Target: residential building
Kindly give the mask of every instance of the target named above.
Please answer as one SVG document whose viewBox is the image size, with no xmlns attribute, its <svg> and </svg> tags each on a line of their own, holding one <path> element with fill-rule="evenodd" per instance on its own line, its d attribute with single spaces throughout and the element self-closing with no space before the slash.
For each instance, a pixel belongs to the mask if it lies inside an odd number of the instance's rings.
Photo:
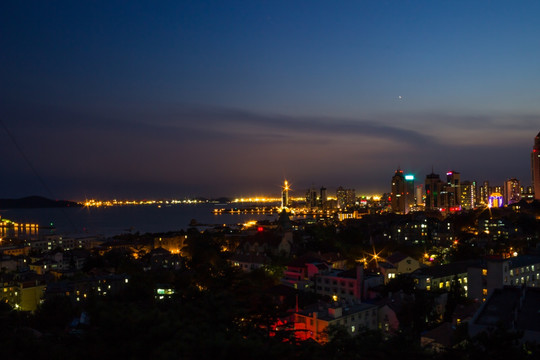
<svg viewBox="0 0 540 360">
<path fill-rule="evenodd" d="M 313 289 L 314 281 L 316 275 L 323 272 L 327 272 L 331 269 L 331 265 L 325 261 L 315 257 L 306 256 L 299 258 L 292 261 L 288 264 L 283 277 L 281 280 L 284 285 L 290 286 L 296 289 L 305 290 L 309 290 Z"/>
<path fill-rule="evenodd" d="M 406 184 L 405 177 L 402 170 L 398 169 L 392 178 L 391 206 L 393 212 L 401 214 L 405 214 L 408 213 L 409 208 L 407 200 L 408 200 L 407 193 L 407 188 Z"/>
<path fill-rule="evenodd" d="M 346 270 L 334 270 L 318 273 L 314 277 L 314 288 L 316 293 L 319 294 L 328 296 L 336 301 L 344 299 L 349 300 L 360 300 L 363 296 L 364 272 L 363 265 L 358 265 L 356 269 Z"/>
<path fill-rule="evenodd" d="M 513 178 L 505 181 L 504 188 L 504 194 L 503 192 L 505 206 L 506 205 L 511 205 L 511 204 L 519 202 L 521 199 L 521 189 L 519 180 Z"/>
<path fill-rule="evenodd" d="M 476 182 L 474 181 L 464 181 L 461 185 L 460 203 L 463 209 L 470 210 L 476 208 L 476 193 L 477 195 Z"/>
<path fill-rule="evenodd" d="M 353 189 L 346 189 L 341 186 L 336 189 L 337 207 L 340 209 L 346 209 L 347 207 L 354 206 L 356 201 L 356 197 L 355 190 Z"/>
<path fill-rule="evenodd" d="M 484 300 L 497 289 L 501 289 L 505 286 L 525 286 L 540 287 L 540 256 L 524 255 L 520 256 L 503 259 L 489 259 L 482 263 L 469 269 L 469 297 Z"/>
<path fill-rule="evenodd" d="M 241 253 L 235 253 L 228 259 L 231 264 L 240 268 L 245 272 L 250 272 L 257 269 L 261 268 L 265 265 L 269 264 L 272 261 L 269 257 L 263 254 L 259 254 L 249 253 L 245 254 Z"/>
<path fill-rule="evenodd" d="M 343 326 L 349 334 L 353 335 L 362 329 L 376 330 L 378 326 L 378 306 L 364 303 L 354 304 L 335 303 L 331 305 L 323 304 L 318 304 L 300 311 L 295 314 L 295 330 L 298 337 L 302 340 L 312 339 L 319 342 L 324 343 L 328 340 L 326 330 L 330 325 L 339 326 Z"/>
<path fill-rule="evenodd" d="M 456 278 L 463 290 L 465 295 L 468 296 L 469 292 L 468 278 L 468 271 L 470 267 L 476 266 L 480 265 L 480 261 L 472 260 L 474 261 L 462 261 L 441 265 L 436 265 L 425 268 L 421 268 L 415 271 L 412 275 L 415 280 L 417 290 L 418 289 L 432 291 L 444 291 L 448 292 L 452 285 L 452 283 Z"/>
</svg>

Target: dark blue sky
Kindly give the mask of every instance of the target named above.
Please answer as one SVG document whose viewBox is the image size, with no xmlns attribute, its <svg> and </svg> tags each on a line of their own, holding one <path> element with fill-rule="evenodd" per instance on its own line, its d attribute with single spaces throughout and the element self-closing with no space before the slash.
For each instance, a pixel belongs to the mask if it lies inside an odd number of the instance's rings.
<svg viewBox="0 0 540 360">
<path fill-rule="evenodd" d="M 0 101 L 2 121 L 43 181 L 39 180 L 3 128 L 0 132 L 4 174 L 0 197 L 17 197 L 33 194 L 76 199 L 87 197 L 123 197 L 241 196 L 277 193 L 282 180 L 287 177 L 296 189 L 325 185 L 331 192 L 339 185 L 356 188 L 358 193 L 389 192 L 391 177 L 398 165 L 422 179 L 433 168 L 441 174 L 450 169 L 462 172 L 462 179 L 500 183 L 513 176 L 530 185 L 530 150 L 540 127 L 540 1 L 288 1 L 41 1 L 3 2 L 0 6 Z"/>
</svg>

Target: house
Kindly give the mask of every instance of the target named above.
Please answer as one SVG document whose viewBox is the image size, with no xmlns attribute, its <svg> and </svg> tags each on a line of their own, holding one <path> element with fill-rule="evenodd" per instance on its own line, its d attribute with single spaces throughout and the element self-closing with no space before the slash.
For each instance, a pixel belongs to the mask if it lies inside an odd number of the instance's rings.
<svg viewBox="0 0 540 360">
<path fill-rule="evenodd" d="M 394 252 L 389 256 L 385 259 L 387 263 L 391 264 L 396 270 L 396 275 L 404 274 L 408 274 L 413 272 L 420 268 L 420 264 L 419 261 L 405 254 L 398 252 Z"/>
<path fill-rule="evenodd" d="M 377 323 L 378 313 L 376 305 L 361 303 L 356 303 L 348 304 L 341 302 L 330 304 L 317 304 L 295 313 L 294 327 L 298 338 L 302 340 L 312 339 L 321 343 L 325 343 L 328 339 L 326 331 L 329 326 L 343 326 L 349 334 L 353 335 L 364 329 L 368 329 L 373 330 L 377 329 Z"/>
<path fill-rule="evenodd" d="M 163 248 L 159 247 L 153 249 L 147 254 L 142 258 L 144 259 L 146 264 L 144 270 L 150 270 L 165 269 L 178 270 L 181 266 L 181 262 L 180 257 L 178 253 L 173 253 Z"/>
<path fill-rule="evenodd" d="M 16 271 L 18 266 L 18 263 L 16 259 L 12 256 L 4 255 L 0 255 L 0 271 L 5 271 L 9 272 Z"/>
<path fill-rule="evenodd" d="M 290 286 L 296 289 L 303 290 L 313 289 L 315 275 L 321 273 L 330 271 L 331 266 L 330 264 L 316 257 L 304 256 L 293 260 L 288 264 L 283 277 L 281 280 L 283 284 Z"/>
<path fill-rule="evenodd" d="M 44 296 L 47 298 L 58 296 L 68 296 L 72 302 L 80 302 L 86 300 L 90 295 L 101 296 L 106 296 L 120 293 L 126 287 L 129 282 L 129 276 L 124 274 L 110 274 L 104 275 L 90 276 L 74 280 L 65 280 L 56 282 L 52 282 L 47 285 Z"/>
<path fill-rule="evenodd" d="M 360 300 L 364 294 L 364 272 L 363 265 L 359 265 L 354 269 L 345 271 L 341 270 L 329 270 L 318 273 L 313 277 L 314 287 L 314 291 L 318 294 L 329 296 L 331 298 L 335 301 L 343 299 L 348 300 Z"/>
<path fill-rule="evenodd" d="M 396 333 L 399 329 L 399 320 L 397 316 L 397 311 L 394 307 L 394 304 L 390 303 L 386 303 L 378 308 L 378 319 L 379 329 L 386 334 L 392 334 Z"/>
<path fill-rule="evenodd" d="M 375 303 L 378 307 L 378 317 L 379 329 L 386 334 L 395 334 L 399 329 L 400 321 L 399 316 L 407 305 L 405 305 L 414 302 L 414 295 L 407 295 L 401 290 L 395 293 L 389 293 L 387 297 L 378 299 Z"/>
<path fill-rule="evenodd" d="M 443 352 L 450 348 L 454 345 L 453 342 L 454 329 L 451 323 L 445 322 L 433 329 L 427 331 L 421 334 L 421 346 L 426 349 L 435 353 L 439 352 Z"/>
<path fill-rule="evenodd" d="M 177 235 L 175 236 L 166 236 L 154 238 L 153 247 L 154 249 L 158 248 L 162 248 L 168 251 L 173 254 L 179 254 L 181 250 L 184 246 L 184 242 L 188 235 Z"/>
<path fill-rule="evenodd" d="M 254 254 L 250 253 L 246 254 L 240 253 L 236 253 L 231 256 L 228 260 L 233 266 L 236 266 L 243 270 L 243 271 L 248 272 L 261 268 L 265 265 L 270 264 L 270 258 L 263 254 L 257 254 L 259 253 Z"/>
<path fill-rule="evenodd" d="M 271 231 L 266 232 L 260 232 L 247 237 L 240 245 L 237 250 L 244 253 L 252 253 L 254 254 L 259 253 L 288 256 L 291 254 L 293 239 L 292 232 L 288 232 L 281 234 Z"/>
<path fill-rule="evenodd" d="M 527 341 L 540 343 L 540 289 L 535 287 L 527 287 L 525 286 L 517 287 L 506 286 L 501 289 L 494 289 L 468 324 L 469 335 L 472 337 L 484 331 L 491 331 L 495 329 L 499 326 L 511 331 L 518 331 L 523 333 L 522 341 Z"/>
</svg>

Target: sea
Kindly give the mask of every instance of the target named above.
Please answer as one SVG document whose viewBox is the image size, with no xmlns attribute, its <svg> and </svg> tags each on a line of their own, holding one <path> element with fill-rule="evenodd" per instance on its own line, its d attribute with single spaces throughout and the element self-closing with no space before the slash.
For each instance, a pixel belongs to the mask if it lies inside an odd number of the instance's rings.
<svg viewBox="0 0 540 360">
<path fill-rule="evenodd" d="M 272 221 L 277 218 L 277 214 L 228 213 L 216 214 L 212 211 L 217 208 L 232 208 L 230 204 L 197 203 L 195 204 L 151 205 L 140 205 L 101 207 L 54 208 L 34 209 L 18 209 L 0 210 L 0 217 L 21 224 L 39 224 L 39 234 L 52 233 L 75 237 L 87 235 L 99 235 L 107 238 L 126 233 L 160 233 L 187 229 L 193 220 L 206 226 L 221 225 L 232 225 L 244 223 L 253 220 L 267 220 Z"/>
</svg>

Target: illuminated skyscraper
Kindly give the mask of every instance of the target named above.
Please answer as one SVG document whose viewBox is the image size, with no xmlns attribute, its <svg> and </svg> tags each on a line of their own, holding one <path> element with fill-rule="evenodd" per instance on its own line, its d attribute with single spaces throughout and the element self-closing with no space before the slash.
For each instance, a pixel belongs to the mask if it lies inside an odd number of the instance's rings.
<svg viewBox="0 0 540 360">
<path fill-rule="evenodd" d="M 411 207 L 415 206 L 415 192 L 414 181 L 415 177 L 411 174 L 406 174 L 408 175 L 405 175 L 406 199 L 406 210 L 407 214 L 409 212 Z"/>
<path fill-rule="evenodd" d="M 461 185 L 460 178 L 460 172 L 450 171 L 446 173 L 447 177 L 447 184 L 445 188 L 446 192 L 445 204 L 445 207 L 455 207 L 460 205 L 460 201 L 461 193 L 460 189 Z"/>
<path fill-rule="evenodd" d="M 327 189 L 328 188 L 322 187 L 320 189 L 320 196 L 319 200 L 320 204 L 321 207 L 325 207 L 328 200 Z"/>
<path fill-rule="evenodd" d="M 404 214 L 408 212 L 408 209 L 406 193 L 406 186 L 405 177 L 402 170 L 398 169 L 395 174 L 392 178 L 391 206 L 393 212 L 398 213 Z"/>
<path fill-rule="evenodd" d="M 488 181 L 484 181 L 482 185 L 478 189 L 478 194 L 477 203 L 481 205 L 487 205 L 488 203 L 490 192 L 489 182 Z"/>
<path fill-rule="evenodd" d="M 312 187 L 307 191 L 306 196 L 306 206 L 309 208 L 315 208 L 318 206 L 317 201 L 317 191 Z"/>
<path fill-rule="evenodd" d="M 421 184 L 417 186 L 416 185 L 415 194 L 415 198 L 416 200 L 415 205 L 418 206 L 422 206 L 424 205 L 423 192 L 423 185 Z"/>
<path fill-rule="evenodd" d="M 518 180 L 514 178 L 513 179 L 509 179 L 505 181 L 504 190 L 504 203 L 508 205 L 515 203 L 520 201 L 521 197 L 521 191 L 520 184 L 519 180 Z"/>
<path fill-rule="evenodd" d="M 441 206 L 440 201 L 440 194 L 443 184 L 441 180 L 439 175 L 432 172 L 431 174 L 426 175 L 425 184 L 425 190 L 426 194 L 425 207 L 428 210 L 433 210 L 437 209 Z"/>
<path fill-rule="evenodd" d="M 532 178 L 532 182 L 534 194 L 536 200 L 540 200 L 540 131 L 535 138 L 534 146 L 531 154 L 531 162 Z"/>
<path fill-rule="evenodd" d="M 464 181 L 461 185 L 460 204 L 463 208 L 468 210 L 473 209 L 476 205 L 476 194 L 477 190 L 475 181 Z"/>
</svg>

